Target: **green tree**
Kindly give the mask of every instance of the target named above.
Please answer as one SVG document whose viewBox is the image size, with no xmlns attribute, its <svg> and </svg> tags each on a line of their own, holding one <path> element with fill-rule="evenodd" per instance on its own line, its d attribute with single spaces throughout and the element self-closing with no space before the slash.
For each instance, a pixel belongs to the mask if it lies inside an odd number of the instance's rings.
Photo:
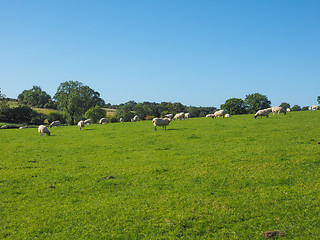
<svg viewBox="0 0 320 240">
<path fill-rule="evenodd" d="M 291 111 L 301 111 L 301 107 L 298 105 L 294 105 L 291 109 Z"/>
<path fill-rule="evenodd" d="M 21 104 L 27 105 L 33 107 L 44 108 L 47 103 L 48 105 L 51 100 L 51 96 L 44 91 L 43 92 L 40 86 L 33 86 L 32 89 L 28 90 L 24 90 L 21 94 L 18 95 L 18 99 Z"/>
<path fill-rule="evenodd" d="M 290 108 L 290 104 L 285 102 L 284 102 L 280 104 L 280 108 L 281 107 L 286 110 L 288 108 Z"/>
<path fill-rule="evenodd" d="M 271 105 L 271 101 L 269 101 L 266 95 L 263 95 L 259 93 L 256 93 L 247 95 L 244 101 L 246 105 L 247 112 L 251 114 L 257 112 L 257 111 L 262 109 L 269 108 Z"/>
<path fill-rule="evenodd" d="M 238 98 L 233 98 L 226 100 L 225 104 L 220 105 L 221 109 L 225 109 L 228 113 L 232 115 L 245 114 L 246 112 L 246 107 L 245 103 L 242 99 Z"/>
<path fill-rule="evenodd" d="M 131 121 L 132 117 L 133 119 L 134 113 L 130 110 L 129 106 L 123 106 L 119 107 L 116 111 L 116 117 L 119 121 L 120 118 L 123 118 L 125 122 Z"/>
<path fill-rule="evenodd" d="M 0 91 L 0 100 L 2 100 L 6 97 L 5 96 L 1 91 L 1 88 Z"/>
<path fill-rule="evenodd" d="M 100 94 L 89 87 L 84 85 L 80 82 L 76 81 L 67 81 L 60 84 L 54 97 L 56 100 L 58 109 L 63 111 L 67 116 L 70 123 L 73 124 L 83 116 L 88 109 L 97 105 L 104 105 L 104 101 L 100 98 Z"/>
<path fill-rule="evenodd" d="M 320 104 L 320 96 L 317 97 L 318 104 Z"/>
<path fill-rule="evenodd" d="M 106 117 L 106 113 L 103 109 L 102 110 L 100 106 L 96 105 L 95 107 L 91 107 L 85 114 L 86 119 L 91 119 L 93 123 L 98 123 L 98 122 L 101 118 Z"/>
</svg>

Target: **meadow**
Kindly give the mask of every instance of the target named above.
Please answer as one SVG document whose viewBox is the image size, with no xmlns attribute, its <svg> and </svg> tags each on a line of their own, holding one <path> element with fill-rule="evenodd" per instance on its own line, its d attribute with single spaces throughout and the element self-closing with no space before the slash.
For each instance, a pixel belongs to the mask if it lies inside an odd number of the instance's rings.
<svg viewBox="0 0 320 240">
<path fill-rule="evenodd" d="M 253 115 L 241 115 L 223 119 L 199 118 L 171 122 L 167 129 L 154 131 L 151 121 L 87 125 L 82 132 L 77 126 L 63 126 L 50 129 L 52 136 L 39 136 L 36 128 L 0 130 L 0 239 L 264 239 L 262 233 L 278 230 L 285 234 L 280 239 L 320 239 L 320 111 L 291 112 L 266 118 L 253 119 Z"/>
</svg>

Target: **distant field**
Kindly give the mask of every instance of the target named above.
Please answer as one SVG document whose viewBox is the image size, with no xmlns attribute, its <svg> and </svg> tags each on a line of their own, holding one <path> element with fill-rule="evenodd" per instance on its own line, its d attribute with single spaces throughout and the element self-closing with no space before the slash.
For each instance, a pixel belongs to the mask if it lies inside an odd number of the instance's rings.
<svg viewBox="0 0 320 240">
<path fill-rule="evenodd" d="M 38 112 L 45 114 L 50 114 L 50 112 L 54 112 L 56 111 L 61 112 L 61 111 L 54 109 L 38 108 L 32 107 L 32 109 Z M 114 116 L 115 118 L 116 113 L 116 109 L 102 108 L 102 109 L 106 111 L 106 115 L 109 116 Z M 9 106 L 12 108 L 19 107 L 18 102 L 12 101 L 8 101 Z"/>
<path fill-rule="evenodd" d="M 198 118 L 171 122 L 166 131 L 159 128 L 154 132 L 151 121 L 130 122 L 101 125 L 89 125 L 81 132 L 77 126 L 51 128 L 52 137 L 39 136 L 36 128 L 0 130 L 0 239 L 264 239 L 261 233 L 278 230 L 285 234 L 279 239 L 320 239 L 320 126 L 320 111 L 302 112 L 291 112 L 286 115 L 278 115 L 260 119 L 253 119 L 253 115 L 242 115 L 224 119 Z"/>
</svg>

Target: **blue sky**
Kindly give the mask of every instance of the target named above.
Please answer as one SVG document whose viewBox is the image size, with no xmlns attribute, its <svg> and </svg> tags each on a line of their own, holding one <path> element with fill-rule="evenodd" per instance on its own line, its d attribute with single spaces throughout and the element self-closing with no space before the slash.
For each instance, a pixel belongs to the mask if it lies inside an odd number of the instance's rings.
<svg viewBox="0 0 320 240">
<path fill-rule="evenodd" d="M 275 107 L 285 101 L 293 105 L 305 106 L 317 103 L 316 99 L 320 94 L 320 1 L 270 0 L 266 1 L 233 1 L 204 0 L 198 1 L 181 0 L 135 1 L 110 0 L 102 1 L 68 1 L 0 0 L 0 90 L 8 97 L 16 98 L 22 91 L 37 85 L 53 97 L 60 83 L 68 80 L 79 81 L 99 92 L 106 103 L 118 104 L 133 100 L 137 102 L 149 101 L 159 103 L 163 101 L 178 102 L 187 105 L 220 107 L 227 99 L 235 97 L 244 99 L 246 95 L 257 92 L 266 95 Z"/>
</svg>

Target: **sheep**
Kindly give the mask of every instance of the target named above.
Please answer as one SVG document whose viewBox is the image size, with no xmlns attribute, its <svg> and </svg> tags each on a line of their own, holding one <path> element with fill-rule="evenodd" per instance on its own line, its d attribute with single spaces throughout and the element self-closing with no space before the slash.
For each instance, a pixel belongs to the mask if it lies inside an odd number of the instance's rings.
<svg viewBox="0 0 320 240">
<path fill-rule="evenodd" d="M 93 122 L 92 121 L 91 119 L 86 119 L 84 122 L 84 124 L 89 125 Z"/>
<path fill-rule="evenodd" d="M 183 112 L 179 113 L 178 113 L 173 117 L 173 121 L 174 120 L 178 119 L 181 120 L 185 118 L 185 113 Z"/>
<path fill-rule="evenodd" d="M 25 129 L 29 127 L 26 125 L 27 126 L 22 126 L 18 128 L 20 129 Z"/>
<path fill-rule="evenodd" d="M 174 115 L 172 114 L 165 114 L 164 117 L 172 119 Z"/>
<path fill-rule="evenodd" d="M 1 125 L 1 129 L 7 129 L 9 127 L 7 125 L 3 125 L 2 127 Z"/>
<path fill-rule="evenodd" d="M 54 127 L 58 127 L 60 125 L 60 121 L 56 120 L 58 121 L 54 121 L 50 124 L 50 128 Z"/>
<path fill-rule="evenodd" d="M 44 132 L 45 133 L 48 135 L 46 136 L 50 136 L 50 132 L 46 126 L 44 125 L 40 125 L 38 128 L 39 136 L 43 136 Z"/>
<path fill-rule="evenodd" d="M 224 119 L 224 115 L 225 111 L 223 110 L 219 110 L 217 111 L 213 114 L 213 118 L 222 116 Z"/>
<path fill-rule="evenodd" d="M 287 107 L 286 112 L 290 112 L 291 110 L 292 109 L 288 108 Z"/>
<path fill-rule="evenodd" d="M 99 121 L 100 124 L 106 124 L 107 123 L 107 119 L 105 118 L 101 118 Z"/>
<path fill-rule="evenodd" d="M 309 109 L 310 112 L 312 109 L 312 107 L 310 105 L 308 109 Z"/>
<path fill-rule="evenodd" d="M 206 117 L 210 117 L 213 118 L 213 115 L 215 114 L 207 114 Z"/>
<path fill-rule="evenodd" d="M 318 110 L 319 108 L 319 106 L 317 105 L 312 105 L 312 110 Z"/>
<path fill-rule="evenodd" d="M 166 131 L 166 126 L 169 125 L 169 124 L 171 120 L 170 118 L 154 118 L 152 121 L 154 126 L 154 130 L 158 130 L 155 128 L 158 126 L 162 126 Z"/>
<path fill-rule="evenodd" d="M 119 120 L 121 123 L 125 121 L 123 120 L 125 119 L 121 118 Z"/>
<path fill-rule="evenodd" d="M 262 116 L 266 116 L 268 119 L 268 115 L 270 111 L 271 110 L 266 109 L 262 109 L 262 110 L 257 111 L 255 115 L 254 116 L 255 120 L 258 116 L 261 116 L 262 119 Z"/>
<path fill-rule="evenodd" d="M 137 115 L 135 115 L 131 120 L 131 122 L 135 122 L 139 120 L 139 116 Z"/>
<path fill-rule="evenodd" d="M 83 120 L 82 120 L 78 122 L 78 125 L 81 131 L 83 129 L 85 125 Z"/>
<path fill-rule="evenodd" d="M 228 114 L 225 114 L 224 117 L 226 118 L 228 118 L 232 115 Z"/>
<path fill-rule="evenodd" d="M 285 116 L 286 114 L 286 110 L 281 107 L 273 107 L 271 108 L 272 110 L 273 115 L 275 115 L 275 113 L 279 113 L 278 114 L 282 112 L 282 114 L 283 112 Z"/>
<path fill-rule="evenodd" d="M 189 119 L 190 117 L 190 113 L 185 113 L 185 118 Z"/>
</svg>

